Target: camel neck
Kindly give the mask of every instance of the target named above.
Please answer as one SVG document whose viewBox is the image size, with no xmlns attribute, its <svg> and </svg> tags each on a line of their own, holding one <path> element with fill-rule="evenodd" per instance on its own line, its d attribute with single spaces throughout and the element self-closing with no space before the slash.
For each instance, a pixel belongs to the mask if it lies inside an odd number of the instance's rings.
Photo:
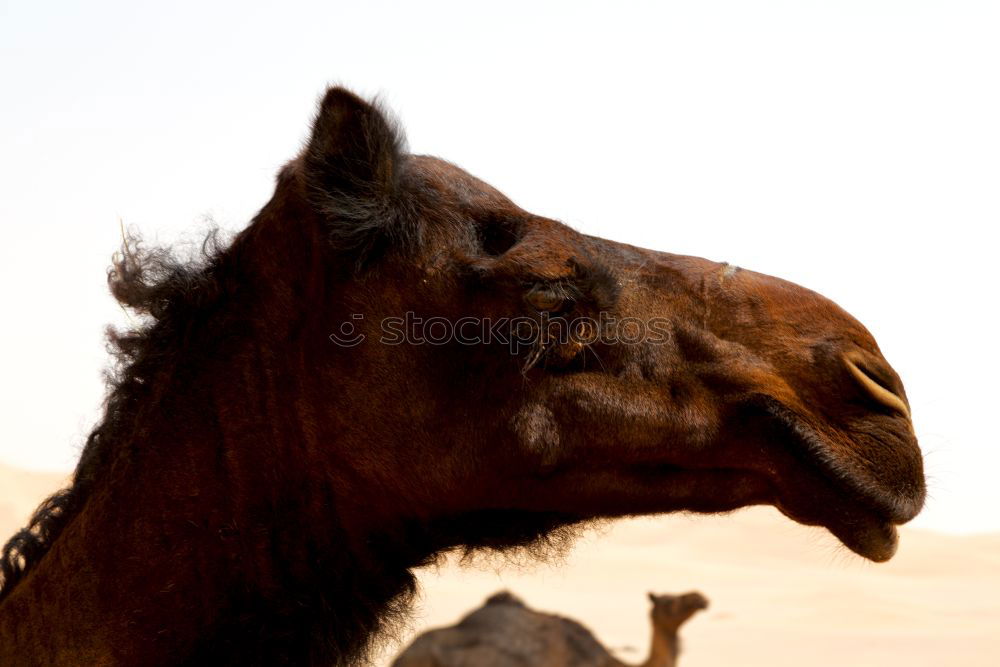
<svg viewBox="0 0 1000 667">
<path fill-rule="evenodd" d="M 676 629 L 667 629 L 658 627 L 654 624 L 649 657 L 640 667 L 675 667 L 680 646 Z"/>
<path fill-rule="evenodd" d="M 277 405 L 302 403 L 293 368 L 276 375 L 274 354 L 248 345 L 238 352 L 240 363 L 224 363 L 233 373 L 188 373 L 148 398 L 151 404 L 140 406 L 129 436 L 116 444 L 100 476 L 53 544 L 0 603 L 0 664 L 18 664 L 30 647 L 32 657 L 46 663 L 38 651 L 51 650 L 51 665 L 71 655 L 75 664 L 176 664 L 181 662 L 259 664 L 340 664 L 363 649 L 393 600 L 413 588 L 413 578 L 402 564 L 376 571 L 352 553 L 351 544 L 362 540 L 347 535 L 337 513 L 343 498 L 326 475 L 308 474 L 309 449 L 317 446 L 303 430 L 310 420 L 306 406 L 294 413 L 280 411 Z"/>
</svg>

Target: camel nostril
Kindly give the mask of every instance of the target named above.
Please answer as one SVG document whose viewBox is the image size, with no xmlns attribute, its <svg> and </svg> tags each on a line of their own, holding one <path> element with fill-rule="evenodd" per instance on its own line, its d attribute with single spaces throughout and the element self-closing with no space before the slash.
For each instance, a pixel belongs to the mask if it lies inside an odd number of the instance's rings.
<svg viewBox="0 0 1000 667">
<path fill-rule="evenodd" d="M 858 358 L 850 356 L 845 356 L 844 361 L 852 376 L 871 397 L 883 405 L 900 413 L 910 419 L 910 410 L 904 399 L 891 389 L 889 383 L 879 377 L 879 375 L 872 371 Z"/>
</svg>

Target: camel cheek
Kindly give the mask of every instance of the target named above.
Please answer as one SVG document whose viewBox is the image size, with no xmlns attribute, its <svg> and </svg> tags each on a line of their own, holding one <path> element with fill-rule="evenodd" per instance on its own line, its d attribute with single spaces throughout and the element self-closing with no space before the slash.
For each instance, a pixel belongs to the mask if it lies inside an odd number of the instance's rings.
<svg viewBox="0 0 1000 667">
<path fill-rule="evenodd" d="M 512 427 L 519 440 L 528 452 L 537 455 L 543 468 L 555 465 L 559 458 L 560 444 L 560 438 L 559 427 L 551 410 L 543 404 L 534 403 L 523 407 L 512 419 Z"/>
</svg>

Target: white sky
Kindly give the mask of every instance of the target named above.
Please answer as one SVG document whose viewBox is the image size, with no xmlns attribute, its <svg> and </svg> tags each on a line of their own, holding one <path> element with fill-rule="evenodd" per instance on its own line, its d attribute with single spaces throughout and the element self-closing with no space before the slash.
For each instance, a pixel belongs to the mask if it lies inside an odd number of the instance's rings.
<svg viewBox="0 0 1000 667">
<path fill-rule="evenodd" d="M 481 3 L 282 3 L 279 9 L 254 8 L 251 3 L 18 3 L 0 0 L 0 291 L 4 323 L 0 333 L 0 461 L 33 468 L 70 468 L 96 415 L 102 394 L 103 326 L 124 316 L 106 293 L 104 271 L 119 240 L 119 218 L 164 242 L 193 237 L 207 215 L 226 227 L 241 228 L 269 197 L 277 168 L 297 152 L 323 86 L 340 81 L 365 94 L 381 93 L 403 119 L 414 152 L 437 153 L 491 182 L 529 210 L 561 219 L 586 232 L 672 252 L 701 255 L 788 278 L 826 294 L 865 322 L 904 379 L 927 461 L 932 497 L 917 525 L 950 531 L 1000 530 L 1000 451 L 996 427 L 997 229 L 1000 213 L 1000 3 L 948 1 L 775 2 L 571 3 Z"/>
</svg>

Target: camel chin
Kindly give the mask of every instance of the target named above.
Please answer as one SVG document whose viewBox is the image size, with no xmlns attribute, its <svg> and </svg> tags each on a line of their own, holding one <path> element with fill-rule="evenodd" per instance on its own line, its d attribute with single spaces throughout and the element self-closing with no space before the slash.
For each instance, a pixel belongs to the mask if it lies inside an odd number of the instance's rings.
<svg viewBox="0 0 1000 667">
<path fill-rule="evenodd" d="M 831 533 L 853 552 L 871 561 L 880 563 L 888 561 L 895 555 L 898 547 L 898 532 L 895 526 L 887 521 L 881 520 L 873 516 L 859 516 L 847 527 L 838 526 L 834 527 L 828 527 Z"/>
<path fill-rule="evenodd" d="M 898 531 L 892 524 L 875 522 L 858 531 L 840 538 L 842 542 L 856 553 L 875 562 L 885 562 L 894 556 L 898 547 Z"/>
<path fill-rule="evenodd" d="M 775 507 L 784 515 L 800 524 L 824 527 L 846 547 L 856 554 L 868 560 L 881 564 L 891 559 L 896 553 L 899 541 L 898 530 L 894 524 L 869 511 L 858 509 L 848 514 L 842 514 L 834 520 L 818 520 L 806 518 L 778 502 Z"/>
</svg>

